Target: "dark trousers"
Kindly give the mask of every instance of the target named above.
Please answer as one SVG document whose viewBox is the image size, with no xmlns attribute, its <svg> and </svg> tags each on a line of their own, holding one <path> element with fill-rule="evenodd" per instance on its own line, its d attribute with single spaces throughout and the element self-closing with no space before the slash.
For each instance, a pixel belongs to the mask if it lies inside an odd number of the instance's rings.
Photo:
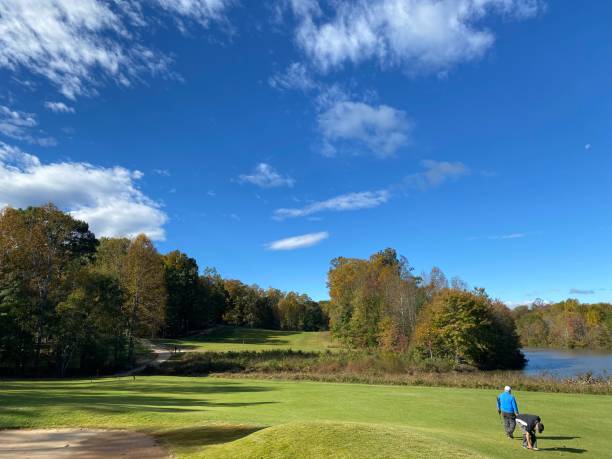
<svg viewBox="0 0 612 459">
<path fill-rule="evenodd" d="M 514 413 L 510 413 L 504 412 L 502 411 L 503 420 L 505 432 L 506 432 L 507 436 L 512 437 L 516 426 L 516 417 Z"/>
<path fill-rule="evenodd" d="M 523 428 L 522 427 L 523 437 L 523 447 L 527 448 L 528 444 L 527 439 L 527 435 L 530 435 L 531 439 L 532 447 L 537 448 L 537 439 L 535 430 L 530 432 Z"/>
</svg>

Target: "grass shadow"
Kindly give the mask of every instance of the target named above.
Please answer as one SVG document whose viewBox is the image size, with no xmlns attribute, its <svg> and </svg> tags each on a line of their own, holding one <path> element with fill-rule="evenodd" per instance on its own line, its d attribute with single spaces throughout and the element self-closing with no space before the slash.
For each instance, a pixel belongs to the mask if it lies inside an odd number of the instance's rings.
<svg viewBox="0 0 612 459">
<path fill-rule="evenodd" d="M 538 436 L 538 439 L 553 440 L 569 440 L 578 439 L 582 437 L 574 436 Z"/>
<path fill-rule="evenodd" d="M 539 448 L 539 451 L 561 452 L 581 454 L 588 452 L 586 451 L 588 450 L 579 448 L 563 447 L 553 447 L 549 448 Z"/>
<path fill-rule="evenodd" d="M 219 407 L 236 408 L 277 403 L 273 401 L 230 402 L 216 401 L 206 396 L 226 393 L 231 394 L 263 392 L 273 390 L 268 387 L 209 381 L 203 384 L 189 380 L 182 380 L 175 383 L 167 381 L 157 382 L 149 380 L 142 383 L 128 378 L 119 381 L 107 379 L 85 384 L 80 387 L 62 381 L 38 383 L 25 388 L 19 383 L 3 383 L 2 390 L 7 397 L 0 397 L 0 413 L 21 414 L 45 406 L 62 406 L 68 409 L 78 409 L 94 413 L 119 414 L 138 412 L 176 413 L 205 410 L 209 408 Z M 30 400 L 36 400 L 34 406 Z"/>
<path fill-rule="evenodd" d="M 303 332 L 278 330 L 258 329 L 254 329 L 239 327 L 221 327 L 211 332 L 194 335 L 184 338 L 185 343 L 183 346 L 184 350 L 195 347 L 186 343 L 190 342 L 226 344 L 244 344 L 275 345 L 285 345 L 290 344 L 289 337 L 300 334 Z M 167 340 L 171 346 L 173 344 L 179 344 L 183 340 Z M 157 342 L 162 342 L 162 339 Z"/>
<path fill-rule="evenodd" d="M 206 425 L 200 426 L 176 429 L 154 433 L 155 437 L 161 442 L 170 446 L 180 447 L 182 449 L 196 450 L 203 447 L 226 443 L 238 440 L 262 429 L 266 427 L 260 427 L 240 425 Z"/>
</svg>

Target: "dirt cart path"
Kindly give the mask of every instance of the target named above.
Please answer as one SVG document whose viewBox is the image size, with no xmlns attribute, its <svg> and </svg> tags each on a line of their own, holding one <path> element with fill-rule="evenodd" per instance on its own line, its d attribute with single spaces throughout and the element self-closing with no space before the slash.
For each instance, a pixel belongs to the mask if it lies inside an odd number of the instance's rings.
<svg viewBox="0 0 612 459">
<path fill-rule="evenodd" d="M 172 352 L 168 349 L 161 346 L 155 345 L 147 341 L 146 343 L 154 353 L 154 358 L 151 360 L 137 367 L 130 370 L 118 373 L 112 376 L 118 377 L 129 376 L 142 372 L 148 365 L 153 365 L 157 366 L 171 358 Z"/>
<path fill-rule="evenodd" d="M 103 459 L 115 458 L 128 459 L 167 459 L 171 457 L 152 438 L 142 433 L 119 430 L 70 429 L 43 429 L 39 430 L 8 430 L 0 431 L 0 458 L 49 459 Z"/>
</svg>

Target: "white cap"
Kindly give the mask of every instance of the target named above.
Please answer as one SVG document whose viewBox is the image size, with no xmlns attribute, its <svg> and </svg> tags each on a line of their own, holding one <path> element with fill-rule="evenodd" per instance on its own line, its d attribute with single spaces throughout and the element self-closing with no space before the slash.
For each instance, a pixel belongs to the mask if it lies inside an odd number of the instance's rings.
<svg viewBox="0 0 612 459">
<path fill-rule="evenodd" d="M 511 387 L 509 386 L 505 386 L 504 389 L 505 392 L 509 392 L 511 391 Z"/>
</svg>

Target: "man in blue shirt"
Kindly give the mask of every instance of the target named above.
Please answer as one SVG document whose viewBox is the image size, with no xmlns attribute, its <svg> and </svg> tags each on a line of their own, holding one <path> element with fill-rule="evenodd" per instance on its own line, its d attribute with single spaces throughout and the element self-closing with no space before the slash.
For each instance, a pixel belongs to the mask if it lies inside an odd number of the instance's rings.
<svg viewBox="0 0 612 459">
<path fill-rule="evenodd" d="M 516 417 L 519 413 L 515 397 L 512 395 L 510 386 L 505 386 L 504 391 L 497 398 L 497 412 L 503 416 L 504 426 L 505 431 L 508 438 L 512 440 L 516 424 Z"/>
</svg>

